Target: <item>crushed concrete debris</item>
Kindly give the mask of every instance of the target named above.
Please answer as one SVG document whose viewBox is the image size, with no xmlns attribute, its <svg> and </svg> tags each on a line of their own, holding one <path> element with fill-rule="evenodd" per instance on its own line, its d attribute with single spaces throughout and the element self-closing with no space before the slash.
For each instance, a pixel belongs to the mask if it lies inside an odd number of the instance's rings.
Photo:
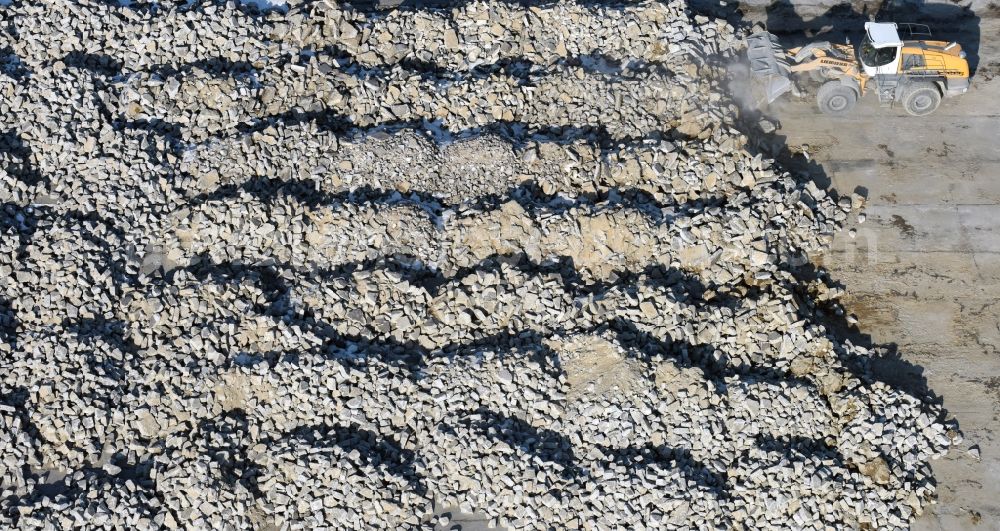
<svg viewBox="0 0 1000 531">
<path fill-rule="evenodd" d="M 620 5 L 564 1 L 542 6 L 487 0 L 447 9 L 363 10 L 344 3 L 290 1 L 278 10 L 219 0 L 172 8 L 161 3 L 45 0 L 0 8 L 0 219 L 0 527 L 139 529 L 418 529 L 454 523 L 434 507 L 456 507 L 501 528 L 771 529 L 904 528 L 935 496 L 929 463 L 962 440 L 937 405 L 877 379 L 869 365 L 879 351 L 841 339 L 825 323 L 843 290 L 806 277 L 798 267 L 822 252 L 864 203 L 806 183 L 751 147 L 725 86 L 725 64 L 738 49 L 742 34 L 725 21 L 690 14 L 681 0 Z"/>
</svg>

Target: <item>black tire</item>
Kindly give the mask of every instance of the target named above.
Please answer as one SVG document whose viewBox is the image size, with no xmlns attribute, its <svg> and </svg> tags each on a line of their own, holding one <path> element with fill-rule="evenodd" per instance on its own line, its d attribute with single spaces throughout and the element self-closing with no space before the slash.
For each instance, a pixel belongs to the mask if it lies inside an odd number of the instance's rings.
<svg viewBox="0 0 1000 531">
<path fill-rule="evenodd" d="M 837 116 L 844 115 L 850 112 L 856 105 L 858 98 L 857 93 L 851 88 L 842 84 L 838 81 L 834 80 L 826 83 L 819 88 L 817 95 L 817 102 L 820 110 L 825 114 Z"/>
<path fill-rule="evenodd" d="M 910 85 L 903 91 L 902 103 L 907 113 L 913 116 L 925 116 L 934 112 L 940 104 L 941 100 L 941 94 L 937 87 L 930 83 L 923 82 Z"/>
</svg>

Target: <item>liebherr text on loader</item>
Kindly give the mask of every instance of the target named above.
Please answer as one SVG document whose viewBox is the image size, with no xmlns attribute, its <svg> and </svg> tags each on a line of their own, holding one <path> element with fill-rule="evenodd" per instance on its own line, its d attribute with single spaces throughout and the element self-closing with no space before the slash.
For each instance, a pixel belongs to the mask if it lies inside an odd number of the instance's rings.
<svg viewBox="0 0 1000 531">
<path fill-rule="evenodd" d="M 910 115 L 924 116 L 936 111 L 942 98 L 964 94 L 970 86 L 969 68 L 965 53 L 958 43 L 932 40 L 929 28 L 924 24 L 867 22 L 865 26 L 865 37 L 855 50 L 850 44 L 832 44 L 828 42 L 816 42 L 797 48 L 783 49 L 773 34 L 766 32 L 757 33 L 747 38 L 747 54 L 753 78 L 762 83 L 768 104 L 788 91 L 799 93 L 796 84 L 809 81 L 822 83 L 817 92 L 818 107 L 826 114 L 841 115 L 851 111 L 860 97 L 873 89 L 883 107 L 900 103 Z"/>
</svg>

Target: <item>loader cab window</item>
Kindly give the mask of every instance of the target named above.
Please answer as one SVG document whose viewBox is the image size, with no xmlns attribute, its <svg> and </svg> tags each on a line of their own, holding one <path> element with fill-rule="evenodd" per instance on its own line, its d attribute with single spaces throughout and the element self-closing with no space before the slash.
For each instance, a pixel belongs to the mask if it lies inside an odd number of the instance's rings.
<svg viewBox="0 0 1000 531">
<path fill-rule="evenodd" d="M 895 60 L 898 48 L 894 47 L 875 48 L 870 38 L 866 35 L 859 48 L 859 59 L 866 67 L 878 67 L 886 65 Z"/>
<path fill-rule="evenodd" d="M 904 70 L 906 70 L 926 67 L 924 56 L 921 54 L 904 54 L 903 65 Z"/>
</svg>

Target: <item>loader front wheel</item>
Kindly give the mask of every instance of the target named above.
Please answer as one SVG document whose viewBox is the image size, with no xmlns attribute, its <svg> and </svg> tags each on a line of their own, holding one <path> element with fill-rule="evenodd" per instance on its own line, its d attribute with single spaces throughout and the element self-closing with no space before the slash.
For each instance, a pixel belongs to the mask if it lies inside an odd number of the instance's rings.
<svg viewBox="0 0 1000 531">
<path fill-rule="evenodd" d="M 842 84 L 836 81 L 830 81 L 821 86 L 817 95 L 817 102 L 820 110 L 825 114 L 838 116 L 846 114 L 853 109 L 857 102 L 858 98 L 857 93 L 851 88 Z"/>
<path fill-rule="evenodd" d="M 925 116 L 931 114 L 938 108 L 941 100 L 941 95 L 937 87 L 929 83 L 916 83 L 906 88 L 902 98 L 903 105 L 908 114 L 915 116 Z"/>
</svg>

